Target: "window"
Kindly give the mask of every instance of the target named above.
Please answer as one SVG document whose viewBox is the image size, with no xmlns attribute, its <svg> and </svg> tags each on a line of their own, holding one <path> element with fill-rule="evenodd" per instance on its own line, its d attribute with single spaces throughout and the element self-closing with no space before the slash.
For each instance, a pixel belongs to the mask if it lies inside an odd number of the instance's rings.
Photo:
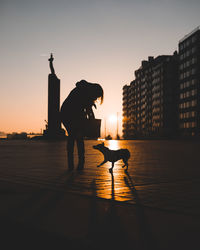
<svg viewBox="0 0 200 250">
<path fill-rule="evenodd" d="M 196 69 L 192 69 L 191 73 L 192 75 L 196 74 Z"/>
<path fill-rule="evenodd" d="M 194 35 L 192 38 L 192 43 L 195 43 L 197 39 L 196 35 L 195 37 Z"/>
<path fill-rule="evenodd" d="M 190 41 L 189 38 L 186 42 L 186 46 L 189 46 L 190 45 Z"/>
<path fill-rule="evenodd" d="M 192 100 L 191 103 L 192 108 L 193 107 L 196 106 L 197 102 L 196 100 Z"/>
<path fill-rule="evenodd" d="M 197 62 L 197 58 L 195 57 L 193 57 L 192 60 L 192 64 L 195 64 Z"/>
<path fill-rule="evenodd" d="M 194 128 L 196 127 L 196 122 L 191 122 L 191 127 Z"/>
<path fill-rule="evenodd" d="M 196 47 L 193 47 L 191 51 L 193 53 L 195 53 L 197 49 Z"/>
</svg>

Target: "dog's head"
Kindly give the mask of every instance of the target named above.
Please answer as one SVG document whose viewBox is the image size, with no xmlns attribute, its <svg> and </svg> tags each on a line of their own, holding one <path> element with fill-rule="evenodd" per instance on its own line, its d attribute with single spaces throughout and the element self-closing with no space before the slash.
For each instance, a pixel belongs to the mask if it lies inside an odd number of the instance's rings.
<svg viewBox="0 0 200 250">
<path fill-rule="evenodd" d="M 99 150 L 103 148 L 104 148 L 104 143 L 99 143 L 101 144 L 94 145 L 93 148 Z"/>
</svg>

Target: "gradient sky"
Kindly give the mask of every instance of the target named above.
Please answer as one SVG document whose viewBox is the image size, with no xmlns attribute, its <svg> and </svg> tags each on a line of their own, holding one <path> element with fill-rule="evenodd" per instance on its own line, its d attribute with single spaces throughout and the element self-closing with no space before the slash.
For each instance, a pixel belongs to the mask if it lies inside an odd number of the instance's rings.
<svg viewBox="0 0 200 250">
<path fill-rule="evenodd" d="M 49 72 L 48 59 L 50 52 L 54 53 L 55 60 L 54 65 L 57 77 L 61 79 L 61 104 L 78 81 L 84 78 L 88 81 L 100 83 L 105 90 L 105 100 L 96 113 L 96 117 L 104 119 L 111 114 L 122 113 L 122 87 L 134 79 L 134 71 L 140 67 L 141 61 L 151 56 L 155 57 L 162 54 L 172 54 L 178 47 L 178 42 L 181 38 L 200 25 L 200 0 L 194 0 L 92 0 L 0 0 L 0 118 L 0 131 L 9 132 L 32 132 L 40 132 L 45 126 L 44 120 L 47 119 L 47 81 Z"/>
</svg>

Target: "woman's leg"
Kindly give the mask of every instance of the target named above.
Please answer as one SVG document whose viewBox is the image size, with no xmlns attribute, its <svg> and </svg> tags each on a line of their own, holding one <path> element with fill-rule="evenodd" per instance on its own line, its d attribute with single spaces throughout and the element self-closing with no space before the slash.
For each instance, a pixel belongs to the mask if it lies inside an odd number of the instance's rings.
<svg viewBox="0 0 200 250">
<path fill-rule="evenodd" d="M 83 137 L 80 137 L 76 139 L 78 152 L 78 159 L 79 157 L 78 165 L 78 169 L 80 170 L 84 168 L 85 158 L 85 150 Z"/>
<path fill-rule="evenodd" d="M 64 120 L 66 121 L 62 121 L 62 122 L 66 129 L 68 133 L 67 144 L 67 156 L 68 166 L 69 170 L 73 170 L 74 166 L 74 146 L 75 138 L 73 134 L 73 129 L 72 129 L 73 127 L 70 121 L 68 120 Z"/>
<path fill-rule="evenodd" d="M 80 170 L 84 168 L 85 156 L 85 150 L 84 145 L 83 134 L 84 134 L 82 126 L 83 122 L 83 118 L 81 117 L 82 118 L 71 120 L 67 120 L 63 121 L 63 123 L 68 133 L 67 151 L 68 159 L 68 166 L 70 170 L 74 168 L 74 145 L 75 139 L 77 144 L 79 162 L 78 163 L 78 169 Z"/>
</svg>

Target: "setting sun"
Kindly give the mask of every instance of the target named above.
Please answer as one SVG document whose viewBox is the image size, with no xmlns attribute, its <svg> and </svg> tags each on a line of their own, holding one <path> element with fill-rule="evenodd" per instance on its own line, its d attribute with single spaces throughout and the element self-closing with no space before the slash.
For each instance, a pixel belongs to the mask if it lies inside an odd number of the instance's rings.
<svg viewBox="0 0 200 250">
<path fill-rule="evenodd" d="M 117 121 L 117 116 L 115 115 L 110 115 L 109 117 L 109 121 L 112 123 L 116 123 Z"/>
</svg>

